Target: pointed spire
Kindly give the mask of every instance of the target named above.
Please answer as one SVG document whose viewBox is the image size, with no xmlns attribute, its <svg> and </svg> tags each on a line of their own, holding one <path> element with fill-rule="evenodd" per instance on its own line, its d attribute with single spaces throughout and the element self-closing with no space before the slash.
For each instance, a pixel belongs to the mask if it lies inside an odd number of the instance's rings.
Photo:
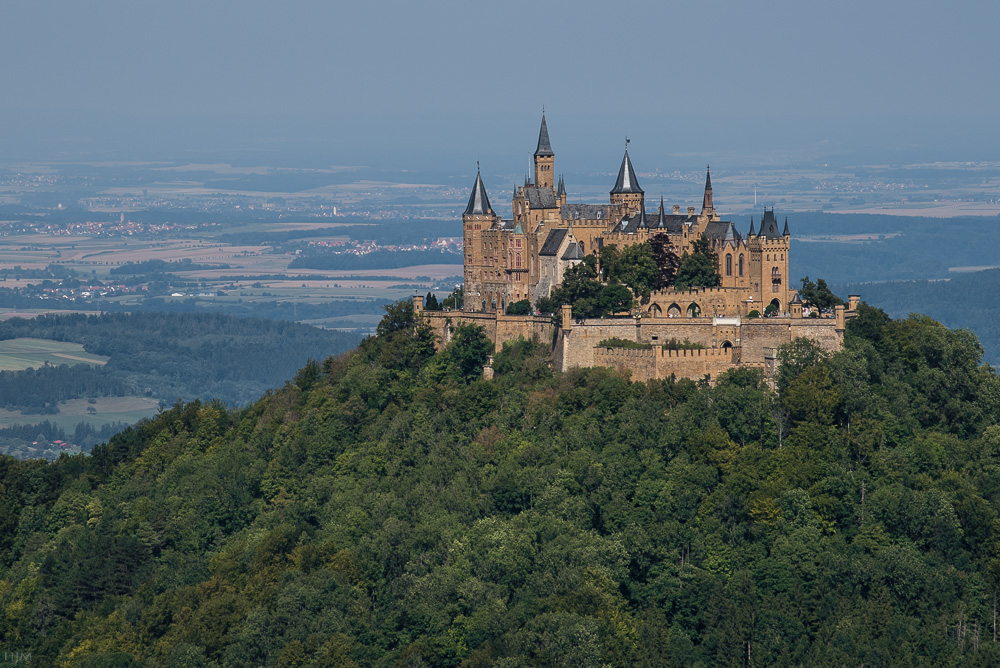
<svg viewBox="0 0 1000 668">
<path fill-rule="evenodd" d="M 666 228 L 667 224 L 666 223 L 664 201 L 662 195 L 661 197 L 657 217 L 656 228 Z"/>
<path fill-rule="evenodd" d="M 790 236 L 789 231 L 787 216 L 785 217 L 784 228 L 782 234 L 782 236 L 786 237 Z"/>
<path fill-rule="evenodd" d="M 560 175 L 557 191 L 557 196 L 563 196 L 567 194 L 565 188 L 563 175 Z"/>
<path fill-rule="evenodd" d="M 537 157 L 554 157 L 550 142 L 544 110 L 542 116 L 542 117 L 537 146 L 534 156 Z"/>
<path fill-rule="evenodd" d="M 630 160 L 627 147 L 629 141 L 626 137 L 626 149 L 617 179 L 611 194 L 637 193 L 642 194 L 645 192 L 640 187 Z"/>
<path fill-rule="evenodd" d="M 494 215 L 480 174 L 478 162 L 477 163 L 477 175 L 464 215 Z"/>
<path fill-rule="evenodd" d="M 751 223 L 750 228 L 748 234 L 748 238 L 753 237 L 756 235 L 754 224 L 753 217 L 751 217 Z"/>
<path fill-rule="evenodd" d="M 712 216 L 715 212 L 714 208 L 712 187 L 710 175 L 710 166 L 707 166 L 705 191 L 704 192 L 702 214 Z"/>
</svg>

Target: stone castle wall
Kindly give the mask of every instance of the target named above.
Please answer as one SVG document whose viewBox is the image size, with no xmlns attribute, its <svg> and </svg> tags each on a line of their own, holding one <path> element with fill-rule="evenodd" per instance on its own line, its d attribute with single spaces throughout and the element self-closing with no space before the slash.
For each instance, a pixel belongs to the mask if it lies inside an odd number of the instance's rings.
<svg viewBox="0 0 1000 668">
<path fill-rule="evenodd" d="M 597 348 L 594 352 L 594 366 L 612 367 L 622 372 L 628 371 L 631 375 L 632 380 L 642 382 L 653 379 L 663 379 L 673 375 L 678 378 L 686 378 L 698 380 L 708 377 L 714 380 L 721 373 L 739 364 L 740 352 L 738 348 L 726 350 L 721 349 L 665 350 L 660 347 L 649 349 Z"/>
<path fill-rule="evenodd" d="M 781 317 L 748 319 L 735 317 L 717 318 L 629 318 L 573 319 L 569 307 L 564 307 L 560 323 L 556 325 L 551 316 L 509 316 L 498 312 L 424 311 L 422 297 L 414 297 L 414 309 L 430 325 L 436 335 L 438 348 L 448 343 L 456 326 L 462 322 L 481 326 L 499 352 L 505 342 L 519 338 L 532 339 L 551 345 L 554 366 L 563 371 L 575 367 L 607 366 L 630 372 L 633 380 L 641 381 L 671 376 L 698 379 L 708 376 L 711 382 L 732 366 L 748 366 L 769 369 L 774 367 L 774 350 L 798 337 L 804 337 L 815 342 L 825 350 L 836 351 L 842 347 L 845 320 L 850 314 L 837 306 L 834 318 Z M 610 337 L 651 345 L 651 349 L 602 348 L 597 344 Z M 663 350 L 662 345 L 672 339 L 704 345 L 705 349 L 685 350 Z"/>
</svg>

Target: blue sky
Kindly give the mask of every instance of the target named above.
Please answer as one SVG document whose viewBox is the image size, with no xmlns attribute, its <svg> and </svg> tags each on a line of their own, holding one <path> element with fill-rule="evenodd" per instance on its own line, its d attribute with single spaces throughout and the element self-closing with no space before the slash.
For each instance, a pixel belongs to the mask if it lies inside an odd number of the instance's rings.
<svg viewBox="0 0 1000 668">
<path fill-rule="evenodd" d="M 999 147 L 992 128 L 1000 108 L 996 40 L 1000 3 L 962 0 L 952 2 L 848 0 L 832 3 L 778 0 L 701 0 L 642 2 L 338 2 L 251 0 L 150 1 L 6 0 L 0 32 L 0 118 L 10 130 L 0 147 L 14 153 L 93 152 L 108 146 L 138 154 L 198 149 L 319 152 L 342 164 L 375 159 L 403 163 L 428 152 L 468 160 L 524 153 L 525 134 L 535 132 L 541 104 L 547 106 L 556 154 L 581 146 L 579 160 L 619 151 L 625 132 L 654 153 L 743 155 L 868 151 L 941 153 L 941 159 L 980 158 Z"/>
</svg>

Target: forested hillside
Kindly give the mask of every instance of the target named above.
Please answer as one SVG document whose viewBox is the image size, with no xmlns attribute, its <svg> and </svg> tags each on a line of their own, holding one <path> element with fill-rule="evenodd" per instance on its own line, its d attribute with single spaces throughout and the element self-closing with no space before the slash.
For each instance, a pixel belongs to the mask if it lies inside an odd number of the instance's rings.
<svg viewBox="0 0 1000 668">
<path fill-rule="evenodd" d="M 0 371 L 0 406 L 30 410 L 76 397 L 143 395 L 157 397 L 172 403 L 178 399 L 219 399 L 227 403 L 244 404 L 254 400 L 269 389 L 279 385 L 309 359 L 319 359 L 347 350 L 358 342 L 357 336 L 294 323 L 240 318 L 216 314 L 146 313 L 115 313 L 96 316 L 77 314 L 41 316 L 33 319 L 14 318 L 0 323 L 0 340 L 27 337 L 79 343 L 89 352 L 110 357 L 106 366 L 51 366 L 23 371 Z"/>
<path fill-rule="evenodd" d="M 490 343 L 473 327 L 460 327 L 447 348 L 435 354 L 428 330 L 415 325 L 409 306 L 400 303 L 357 351 L 304 367 L 286 386 L 241 411 L 210 402 L 180 405 L 117 436 L 90 456 L 51 463 L 0 458 L 0 646 L 29 655 L 34 666 L 267 666 L 998 665 L 995 619 L 1000 567 L 1000 381 L 981 362 L 976 338 L 919 316 L 896 322 L 866 305 L 848 327 L 845 351 L 828 357 L 801 340 L 784 348 L 776 395 L 753 369 L 728 372 L 713 388 L 682 379 L 635 384 L 605 368 L 552 373 L 544 347 L 520 341 L 496 356 L 494 381 L 479 379 Z"/>
</svg>

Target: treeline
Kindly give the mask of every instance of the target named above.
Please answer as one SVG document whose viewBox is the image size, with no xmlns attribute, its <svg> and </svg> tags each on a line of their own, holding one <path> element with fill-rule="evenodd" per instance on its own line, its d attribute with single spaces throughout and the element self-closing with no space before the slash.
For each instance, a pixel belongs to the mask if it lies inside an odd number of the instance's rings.
<svg viewBox="0 0 1000 668">
<path fill-rule="evenodd" d="M 832 283 L 879 281 L 907 279 L 936 279 L 950 276 L 949 268 L 959 266 L 993 266 L 997 264 L 995 249 L 1000 245 L 1000 228 L 995 217 L 924 218 L 920 217 L 804 212 L 790 216 L 793 249 L 790 255 L 790 271 L 793 276 L 816 275 L 824 276 Z M 839 241 L 803 241 L 801 237 L 812 235 L 852 235 L 873 236 L 872 240 L 846 239 Z"/>
<path fill-rule="evenodd" d="M 24 295 L 10 289 L 0 288 L 0 299 L 6 308 L 58 310 L 86 310 L 119 313 L 161 313 L 196 314 L 210 311 L 233 317 L 297 321 L 345 316 L 378 314 L 390 300 L 379 298 L 338 299 L 315 304 L 286 301 L 266 301 L 256 298 L 240 301 L 208 300 L 191 297 L 183 299 L 168 299 L 160 296 L 148 295 L 134 302 L 128 302 L 81 298 L 73 299 L 55 299 Z M 170 286 L 165 283 L 151 286 L 153 290 L 165 291 Z"/>
<path fill-rule="evenodd" d="M 372 223 L 303 230 L 238 232 L 224 234 L 217 237 L 220 242 L 236 245 L 268 245 L 283 244 L 305 238 L 334 237 L 347 237 L 355 241 L 373 241 L 380 244 L 416 244 L 444 237 L 462 237 L 461 219 L 453 220 L 395 220 Z"/>
<path fill-rule="evenodd" d="M 230 269 L 230 264 L 204 264 L 194 263 L 189 257 L 179 261 L 168 261 L 153 259 L 137 262 L 132 262 L 110 269 L 109 274 L 114 275 L 164 274 L 171 271 L 184 271 Z"/>
<path fill-rule="evenodd" d="M 606 368 L 552 372 L 547 346 L 516 341 L 494 356 L 495 380 L 482 381 L 480 369 L 493 347 L 477 328 L 461 326 L 440 353 L 407 304 L 399 304 L 356 352 L 305 366 L 284 388 L 243 410 L 228 410 L 220 403 L 180 405 L 111 439 L 92 454 L 51 463 L 0 461 L 0 643 L 30 653 L 37 665 L 195 666 L 540 665 L 551 666 L 832 665 L 998 665 L 1000 650 L 993 628 L 1000 565 L 1000 379 L 981 364 L 976 338 L 919 316 L 896 322 L 865 305 L 847 327 L 844 351 L 829 356 L 803 339 L 783 347 L 776 393 L 755 369 L 733 369 L 709 384 L 671 379 L 638 384 Z"/>
<path fill-rule="evenodd" d="M 289 265 L 289 269 L 349 270 L 356 269 L 390 269 L 427 264 L 462 264 L 462 254 L 435 250 L 392 251 L 380 250 L 362 255 L 342 253 L 317 253 L 313 251 L 295 258 Z"/>
<path fill-rule="evenodd" d="M 85 452 L 89 451 L 97 444 L 107 442 L 110 438 L 128 427 L 127 423 L 119 422 L 108 423 L 95 428 L 91 423 L 84 421 L 77 423 L 71 434 L 47 420 L 37 424 L 16 425 L 0 428 L 0 454 L 21 458 L 37 458 L 56 459 L 64 450 L 53 442 L 59 440 L 78 446 Z"/>
<path fill-rule="evenodd" d="M 217 314 L 116 313 L 93 316 L 78 314 L 40 316 L 34 319 L 12 319 L 0 323 L 0 340 L 29 337 L 79 343 L 89 352 L 110 357 L 103 368 L 86 365 L 46 367 L 14 372 L 0 372 L 0 405 L 32 412 L 55 412 L 55 403 L 69 398 L 140 395 L 154 397 L 172 403 L 178 399 L 217 398 L 230 405 L 242 405 L 257 398 L 269 389 L 281 384 L 309 359 L 320 359 L 351 348 L 358 342 L 358 336 L 287 322 L 238 318 Z"/>
<path fill-rule="evenodd" d="M 925 313 L 949 327 L 969 329 L 975 333 L 983 345 L 986 360 L 995 366 L 1000 366 L 1000 329 L 996 326 L 1000 319 L 1000 306 L 990 296 L 1000 291 L 1000 269 L 966 273 L 951 273 L 949 280 L 937 280 L 891 281 L 872 283 L 846 283 L 835 287 L 840 295 L 861 294 L 868 303 L 877 305 L 895 317 L 904 317 L 913 312 Z"/>
</svg>

